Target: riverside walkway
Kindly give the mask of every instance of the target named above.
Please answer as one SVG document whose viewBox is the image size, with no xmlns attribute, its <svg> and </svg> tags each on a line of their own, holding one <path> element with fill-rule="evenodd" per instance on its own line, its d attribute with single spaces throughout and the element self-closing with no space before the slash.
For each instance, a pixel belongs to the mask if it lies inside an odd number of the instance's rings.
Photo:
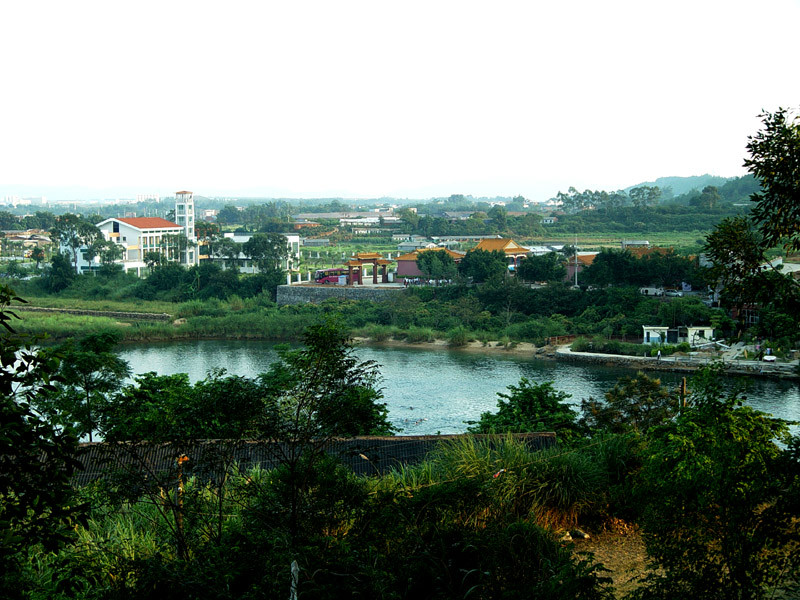
<svg viewBox="0 0 800 600">
<path fill-rule="evenodd" d="M 674 355 L 662 357 L 638 356 L 582 352 L 572 352 L 570 345 L 560 345 L 555 352 L 555 358 L 559 360 L 638 369 L 643 370 L 656 370 L 680 372 L 692 372 L 715 363 L 721 363 L 726 373 L 737 375 L 757 376 L 800 380 L 799 363 L 798 359 L 769 362 L 743 358 L 744 354 L 744 347 L 734 347 L 719 355 Z"/>
</svg>

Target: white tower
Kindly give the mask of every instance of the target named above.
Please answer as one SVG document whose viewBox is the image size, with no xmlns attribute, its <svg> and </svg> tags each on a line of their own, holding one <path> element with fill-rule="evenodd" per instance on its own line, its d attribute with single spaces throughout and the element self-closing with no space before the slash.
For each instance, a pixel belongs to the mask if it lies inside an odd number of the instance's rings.
<svg viewBox="0 0 800 600">
<path fill-rule="evenodd" d="M 188 246 L 182 254 L 182 263 L 190 266 L 197 263 L 197 243 L 195 233 L 195 213 L 193 193 L 189 191 L 180 191 L 175 193 L 175 219 L 177 224 L 183 227 L 183 232 L 189 242 Z"/>
</svg>

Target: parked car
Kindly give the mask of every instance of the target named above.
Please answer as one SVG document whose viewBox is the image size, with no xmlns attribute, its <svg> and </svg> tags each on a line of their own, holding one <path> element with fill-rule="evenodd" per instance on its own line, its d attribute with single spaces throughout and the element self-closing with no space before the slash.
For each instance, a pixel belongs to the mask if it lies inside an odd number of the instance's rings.
<svg viewBox="0 0 800 600">
<path fill-rule="evenodd" d="M 669 297 L 681 297 L 684 295 L 682 291 L 676 290 L 665 290 L 665 295 Z"/>
<path fill-rule="evenodd" d="M 663 296 L 664 292 L 663 288 L 657 287 L 643 287 L 639 290 L 642 295 L 651 296 Z"/>
</svg>

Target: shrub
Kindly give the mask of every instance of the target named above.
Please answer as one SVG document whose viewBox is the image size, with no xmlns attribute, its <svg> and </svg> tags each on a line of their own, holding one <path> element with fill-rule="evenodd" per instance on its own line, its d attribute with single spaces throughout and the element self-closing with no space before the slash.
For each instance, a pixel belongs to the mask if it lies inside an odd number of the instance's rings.
<svg viewBox="0 0 800 600">
<path fill-rule="evenodd" d="M 385 341 L 392 338 L 396 331 L 394 327 L 383 325 L 371 324 L 351 331 L 354 336 L 367 338 L 374 341 L 379 342 Z"/>
<path fill-rule="evenodd" d="M 197 316 L 222 316 L 226 314 L 226 310 L 222 306 L 218 299 L 214 298 L 206 300 L 192 300 L 184 303 L 179 306 L 176 312 L 176 316 L 183 318 L 187 318 Z"/>
<path fill-rule="evenodd" d="M 469 332 L 463 327 L 460 326 L 449 330 L 447 333 L 447 338 L 449 346 L 454 347 L 462 347 L 467 345 L 470 340 Z"/>
<path fill-rule="evenodd" d="M 435 337 L 432 329 L 428 328 L 415 327 L 411 327 L 403 332 L 406 340 L 411 343 L 417 343 L 430 342 L 434 341 Z"/>
<path fill-rule="evenodd" d="M 693 379 L 693 404 L 671 421 L 651 433 L 643 469 L 639 478 L 648 553 L 660 572 L 651 575 L 645 597 L 660 598 L 765 598 L 771 586 L 785 585 L 791 576 L 786 570 L 786 557 L 796 550 L 796 502 L 798 470 L 796 458 L 787 460 L 789 453 L 776 444 L 776 440 L 786 441 L 787 423 L 743 405 L 740 398 L 722 396 L 721 385 L 706 371 Z"/>
</svg>

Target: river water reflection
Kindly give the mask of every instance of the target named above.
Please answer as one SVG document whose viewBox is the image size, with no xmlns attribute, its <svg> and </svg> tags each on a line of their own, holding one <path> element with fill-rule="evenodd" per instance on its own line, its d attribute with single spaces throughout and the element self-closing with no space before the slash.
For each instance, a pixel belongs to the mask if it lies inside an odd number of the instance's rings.
<svg viewBox="0 0 800 600">
<path fill-rule="evenodd" d="M 392 423 L 407 435 L 462 433 L 466 430 L 466 421 L 477 420 L 483 412 L 496 410 L 497 394 L 524 376 L 537 382 L 553 381 L 555 389 L 572 394 L 571 401 L 579 405 L 581 398 L 600 397 L 621 377 L 633 375 L 632 370 L 581 365 L 509 355 L 497 352 L 485 354 L 456 351 L 434 351 L 411 348 L 386 348 L 363 346 L 356 348 L 360 360 L 373 360 L 380 364 L 384 397 Z M 267 370 L 278 357 L 272 343 L 248 341 L 217 341 L 204 340 L 123 346 L 120 356 L 128 361 L 135 374 L 154 371 L 160 374 L 187 373 L 192 381 L 203 379 L 211 369 L 224 368 L 231 374 L 252 377 Z M 746 379 L 748 403 L 759 409 L 787 419 L 800 421 L 800 386 L 786 381 Z M 656 374 L 668 386 L 677 387 L 680 375 L 663 372 Z"/>
</svg>

